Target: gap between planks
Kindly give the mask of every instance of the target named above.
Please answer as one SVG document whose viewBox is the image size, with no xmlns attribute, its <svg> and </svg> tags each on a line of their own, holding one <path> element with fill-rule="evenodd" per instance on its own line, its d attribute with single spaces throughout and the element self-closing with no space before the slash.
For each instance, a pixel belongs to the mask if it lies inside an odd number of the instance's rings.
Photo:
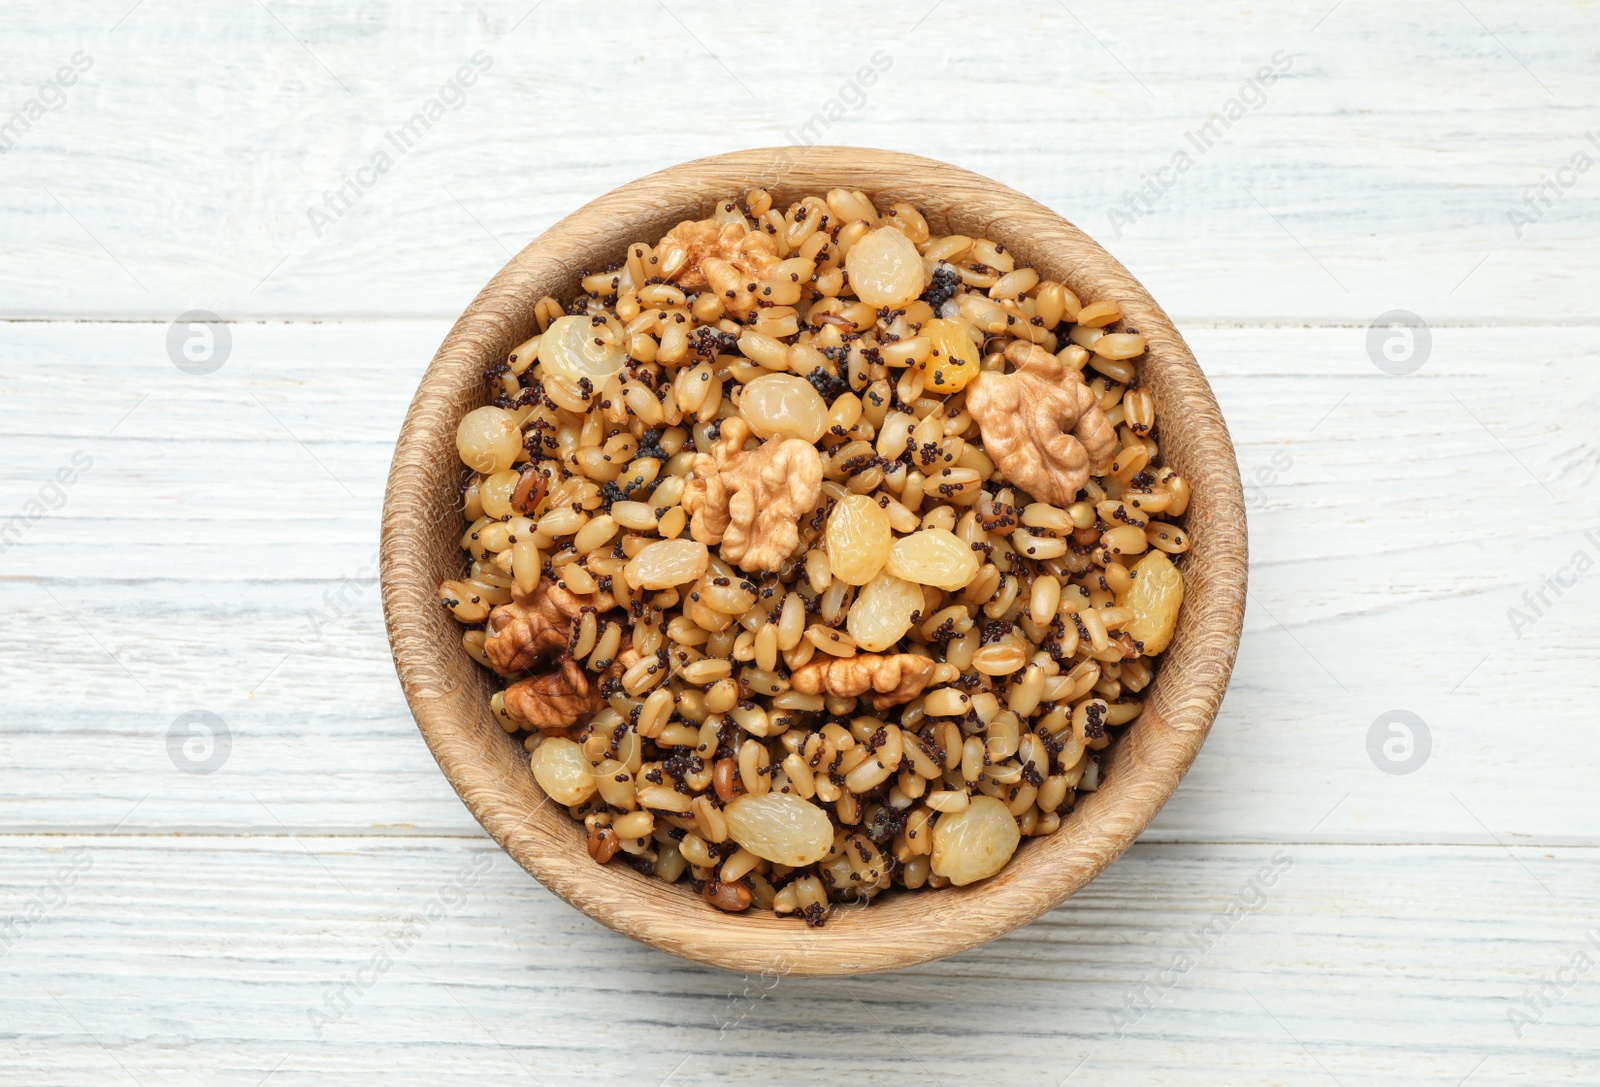
<svg viewBox="0 0 1600 1087">
<path fill-rule="evenodd" d="M 407 325 L 452 324 L 460 315 L 442 312 L 400 315 L 370 314 L 282 314 L 221 318 L 215 323 L 231 325 Z M 1231 329 L 1361 329 L 1369 327 L 1370 322 L 1312 316 L 1281 315 L 1258 317 L 1167 315 L 1182 333 L 1186 329 L 1226 330 Z M 1475 320 L 1447 319 L 1428 322 L 1430 329 L 1504 329 L 1589 328 L 1600 327 L 1600 314 L 1593 316 L 1567 316 L 1535 321 L 1522 317 L 1483 317 Z M 0 325 L 169 325 L 174 318 L 162 315 L 136 316 L 43 314 L 39 315 L 0 315 Z"/>
</svg>

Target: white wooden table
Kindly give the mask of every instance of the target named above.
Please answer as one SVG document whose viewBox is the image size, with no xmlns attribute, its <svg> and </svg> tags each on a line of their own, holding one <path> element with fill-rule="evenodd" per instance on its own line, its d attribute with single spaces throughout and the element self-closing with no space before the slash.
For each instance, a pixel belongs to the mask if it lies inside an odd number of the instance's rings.
<svg viewBox="0 0 1600 1087">
<path fill-rule="evenodd" d="M 1600 1083 L 1600 805 L 1596 804 L 1600 415 L 1600 168 L 1596 31 L 1593 2 L 1207 3 L 1131 8 L 1089 0 L 1003 11 L 967 0 L 885 2 L 813 17 L 752 4 L 636 3 L 603 12 L 560 0 L 179 3 L 8 4 L 0 47 L 0 691 L 0 1084 L 699 1083 L 756 1081 L 1231 1085 Z M 845 981 L 745 979 L 685 964 L 604 930 L 547 893 L 494 848 L 448 788 L 415 731 L 388 660 L 375 581 L 376 524 L 391 443 L 414 384 L 453 317 L 512 251 L 584 200 L 652 169 L 706 152 L 795 141 L 882 145 L 954 161 L 1035 195 L 1103 240 L 1170 309 L 1212 377 L 1251 486 L 1252 591 L 1239 668 L 1212 737 L 1174 800 L 1126 857 L 1063 908 L 988 947 L 906 973 Z M 219 370 L 187 373 L 169 355 L 169 326 L 196 309 L 230 321 Z M 217 743 L 183 745 L 191 711 L 215 715 Z M 1421 315 L 1426 334 L 1368 327 L 1394 309 Z M 391 934 L 432 909 L 420 940 L 398 953 Z M 438 97 L 437 119 L 387 139 Z"/>
</svg>

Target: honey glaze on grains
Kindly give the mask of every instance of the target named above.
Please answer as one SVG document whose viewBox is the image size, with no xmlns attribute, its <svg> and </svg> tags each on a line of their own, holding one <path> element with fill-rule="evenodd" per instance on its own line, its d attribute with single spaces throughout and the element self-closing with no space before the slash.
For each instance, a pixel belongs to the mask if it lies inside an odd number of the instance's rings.
<svg viewBox="0 0 1600 1087">
<path fill-rule="evenodd" d="M 1137 715 L 1182 603 L 1188 483 L 1160 462 L 1156 404 L 1138 376 L 1147 345 L 1113 299 L 1082 300 L 988 239 L 934 234 L 916 208 L 838 189 L 779 208 L 758 188 L 651 242 L 633 242 L 618 266 L 583 275 L 577 298 L 536 302 L 538 332 L 489 373 L 495 400 L 461 419 L 456 448 L 467 469 L 463 575 L 440 586 L 469 654 L 506 681 L 490 702 L 505 730 L 524 739 L 536 783 L 586 828 L 590 858 L 692 885 L 715 910 L 767 909 L 821 925 L 834 903 L 870 901 L 885 890 L 968 885 L 1001 872 L 1024 838 L 1052 834 L 1100 779 L 1101 753 Z"/>
</svg>

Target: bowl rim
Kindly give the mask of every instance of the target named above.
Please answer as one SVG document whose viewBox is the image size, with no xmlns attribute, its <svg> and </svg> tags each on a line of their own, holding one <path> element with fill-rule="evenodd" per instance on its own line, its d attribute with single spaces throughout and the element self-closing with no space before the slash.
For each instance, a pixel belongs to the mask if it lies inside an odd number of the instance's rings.
<svg viewBox="0 0 1600 1087">
<path fill-rule="evenodd" d="M 745 973 L 839 976 L 903 968 L 979 946 L 1027 923 L 1077 892 L 1127 849 L 1170 797 L 1210 730 L 1231 674 L 1242 630 L 1247 567 L 1245 514 L 1236 456 L 1213 392 L 1184 340 L 1144 287 L 1092 239 L 1052 210 L 991 179 L 934 159 L 866 147 L 763 147 L 684 162 L 632 181 L 586 204 L 531 241 L 490 280 L 456 322 L 425 372 L 400 430 L 385 493 L 380 550 L 382 601 L 396 669 L 417 725 L 446 778 L 485 830 L 541 884 L 597 921 L 646 944 L 697 962 Z M 784 200 L 840 185 L 865 191 L 876 200 L 906 198 L 936 222 L 984 231 L 1088 300 L 1113 296 L 1149 344 L 1145 376 L 1163 405 L 1162 447 L 1192 485 L 1189 528 L 1199 546 L 1185 558 L 1186 594 L 1178 631 L 1149 692 L 1145 712 L 1108 750 L 1104 787 L 1083 797 L 1055 835 L 1031 839 L 999 875 L 968 887 L 890 895 L 868 908 L 837 909 L 821 929 L 769 914 L 722 914 L 691 891 L 618 865 L 596 866 L 582 847 L 581 827 L 537 790 L 522 749 L 496 725 L 487 705 L 488 676 L 468 658 L 437 603 L 441 514 L 459 513 L 459 494 L 441 481 L 460 479 L 453 458 L 455 425 L 465 411 L 487 400 L 484 365 L 500 359 L 534 327 L 533 305 L 544 292 L 569 297 L 588 261 L 619 258 L 627 243 L 709 209 L 715 200 L 762 184 Z"/>
</svg>

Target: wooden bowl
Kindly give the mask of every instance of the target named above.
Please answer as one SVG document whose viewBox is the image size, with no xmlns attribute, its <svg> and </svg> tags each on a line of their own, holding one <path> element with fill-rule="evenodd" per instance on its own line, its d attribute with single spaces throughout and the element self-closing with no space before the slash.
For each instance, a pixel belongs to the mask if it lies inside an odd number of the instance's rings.
<svg viewBox="0 0 1600 1087">
<path fill-rule="evenodd" d="M 1207 734 L 1226 687 L 1240 637 L 1246 578 L 1245 516 L 1234 450 L 1211 389 L 1181 336 L 1139 282 L 1085 234 L 1037 202 L 979 175 L 925 158 L 858 147 L 764 148 L 696 160 L 642 178 L 601 197 L 557 223 L 509 262 L 480 293 L 453 328 L 425 374 L 403 424 L 390 472 L 383 515 L 381 558 L 383 605 L 398 674 L 422 734 L 445 774 L 476 818 L 519 864 L 566 901 L 618 932 L 688 959 L 750 974 L 847 975 L 903 968 L 973 948 L 1027 923 L 1079 890 L 1126 849 L 1171 795 Z M 582 827 L 544 796 L 533 780 L 525 750 L 496 724 L 488 705 L 495 681 L 462 650 L 460 629 L 438 604 L 438 583 L 460 573 L 459 465 L 453 439 L 460 417 L 489 399 L 485 371 L 536 330 L 534 304 L 541 296 L 574 297 L 580 273 L 621 261 L 628 241 L 656 239 L 681 220 L 708 216 L 716 199 L 741 194 L 760 184 L 781 204 L 838 186 L 862 190 L 879 203 L 902 198 L 922 210 L 936 231 L 986 236 L 1002 242 L 1042 275 L 1064 282 L 1086 302 L 1113 298 L 1150 345 L 1142 373 L 1158 404 L 1163 455 L 1193 486 L 1187 522 L 1195 542 L 1183 565 L 1187 591 L 1175 640 L 1164 656 L 1141 717 L 1110 747 L 1100 790 L 1085 795 L 1053 836 L 1026 840 L 1001 874 L 969 887 L 890 893 L 869 907 L 837 909 L 821 929 L 759 911 L 720 914 L 686 886 L 668 884 L 617 864 L 599 866 L 587 855 Z"/>
</svg>

